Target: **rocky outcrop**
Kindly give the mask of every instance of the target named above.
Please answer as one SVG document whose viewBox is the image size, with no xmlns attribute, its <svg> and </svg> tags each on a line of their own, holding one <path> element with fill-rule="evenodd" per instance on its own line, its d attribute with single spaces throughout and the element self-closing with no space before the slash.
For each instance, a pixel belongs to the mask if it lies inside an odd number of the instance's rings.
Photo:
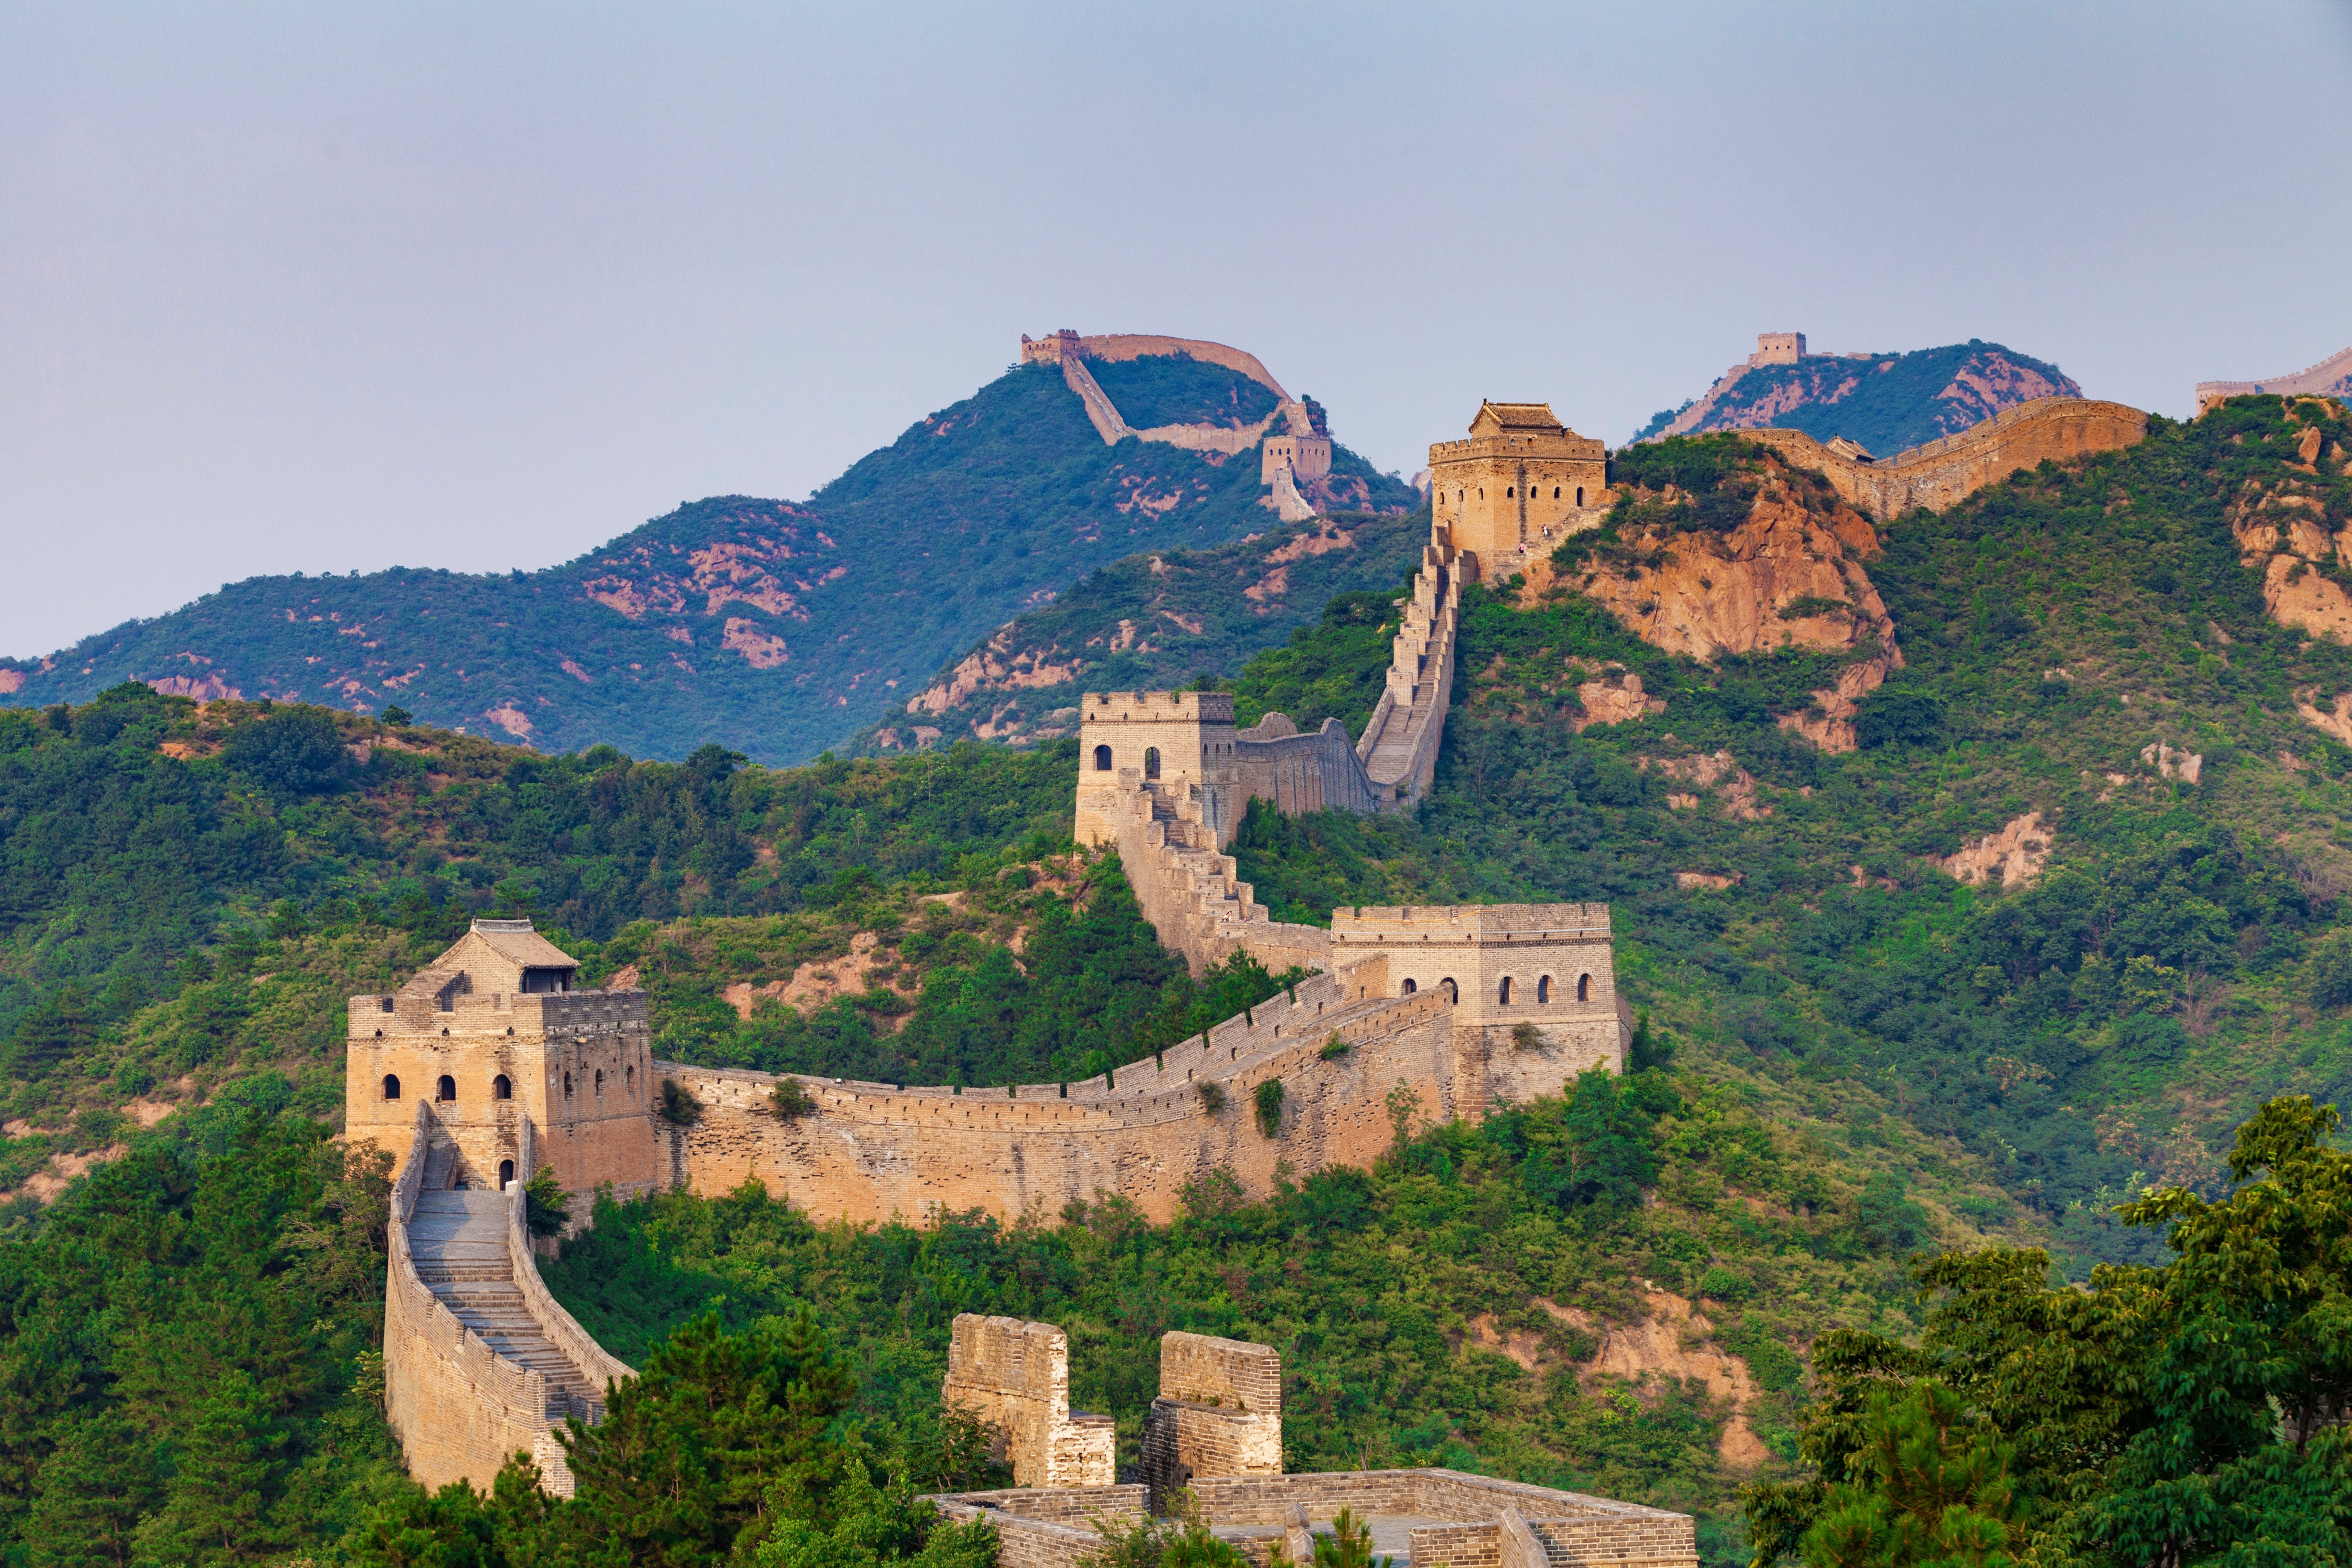
<svg viewBox="0 0 2352 1568">
<path fill-rule="evenodd" d="M 2003 888 L 2030 885 L 2039 878 L 2047 862 L 2053 840 L 2053 834 L 2037 809 L 2025 814 L 1935 863 L 1948 875 L 1963 882 L 1978 886 L 1996 879 Z"/>
<path fill-rule="evenodd" d="M 1571 723 L 1578 733 L 1591 726 L 1629 721 L 1666 712 L 1667 702 L 1645 692 L 1642 677 L 1637 673 L 1619 670 L 1605 672 L 1577 686 L 1577 699 L 1582 711 Z"/>
<path fill-rule="evenodd" d="M 2250 479 L 2226 512 L 2243 565 L 2263 572 L 2264 606 L 2279 623 L 2340 643 L 2352 643 L 2352 592 L 2347 592 L 2347 568 L 2352 566 L 2352 553 L 2347 551 L 2352 530 L 2331 530 L 2326 500 L 2316 485 L 2289 477 L 2273 483 Z M 2309 439 L 2321 431 L 2315 426 L 2307 429 L 2303 442 L 2316 455 L 2319 444 Z"/>
<path fill-rule="evenodd" d="M 1849 503 L 1822 507 L 1818 491 L 1794 482 L 1779 464 L 1769 464 L 1745 518 L 1726 531 L 1683 528 L 1672 489 L 1652 500 L 1668 503 L 1561 579 L 1564 585 L 1606 606 L 1646 642 L 1708 664 L 1720 657 L 1791 648 L 1857 655 L 1802 712 L 1781 716 L 1780 722 L 1831 752 L 1852 751 L 1860 700 L 1902 664 L 1893 623 L 1863 563 L 1881 554 L 1876 529 Z M 1627 709 L 1631 693 L 1613 698 L 1595 692 L 1605 709 Z"/>
</svg>

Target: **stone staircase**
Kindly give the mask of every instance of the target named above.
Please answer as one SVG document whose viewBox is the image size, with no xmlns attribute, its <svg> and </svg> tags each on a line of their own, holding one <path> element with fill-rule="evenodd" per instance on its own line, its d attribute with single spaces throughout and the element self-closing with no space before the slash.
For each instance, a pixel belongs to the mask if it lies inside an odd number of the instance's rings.
<svg viewBox="0 0 2352 1568">
<path fill-rule="evenodd" d="M 602 1390 L 549 1339 L 529 1311 L 513 1275 L 508 1242 L 508 1194 L 490 1191 L 460 1189 L 421 1191 L 407 1227 L 411 1255 L 419 1279 L 449 1310 L 500 1358 L 545 1376 L 548 1392 L 547 1419 L 554 1421 L 572 1415 L 592 1424 L 603 1415 Z"/>
</svg>

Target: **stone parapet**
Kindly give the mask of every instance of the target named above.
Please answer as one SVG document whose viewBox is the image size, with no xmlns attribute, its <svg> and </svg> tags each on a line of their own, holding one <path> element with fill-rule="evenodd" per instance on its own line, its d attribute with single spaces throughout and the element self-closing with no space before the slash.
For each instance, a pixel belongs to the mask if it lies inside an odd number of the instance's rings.
<svg viewBox="0 0 2352 1568">
<path fill-rule="evenodd" d="M 1282 1372 L 1279 1355 L 1270 1346 L 1173 1331 L 1161 1338 L 1159 1394 L 1146 1415 L 1139 1468 L 1150 1490 L 1155 1511 L 1166 1511 L 1174 1490 L 1190 1486 L 1194 1478 L 1281 1474 L 1283 1467 L 1281 1415 Z"/>
<path fill-rule="evenodd" d="M 2291 374 L 2257 381 L 2217 381 L 2199 383 L 2195 388 L 2196 410 L 2199 416 L 2231 396 L 2258 395 L 2352 397 L 2352 347 L 2347 347 L 2316 364 Z"/>
<path fill-rule="evenodd" d="M 1835 451 L 1802 431 L 1768 427 L 1734 431 L 1740 438 L 1772 447 L 1793 465 L 1820 472 L 1843 499 L 1881 523 L 1921 508 L 1940 512 L 1984 488 L 2048 460 L 2062 462 L 2135 444 L 2146 436 L 2147 415 L 2119 404 L 2081 398 L 2048 397 L 2016 405 L 1958 434 L 1871 462 Z"/>
<path fill-rule="evenodd" d="M 1068 1405 L 1068 1340 L 1063 1331 L 1050 1324 L 965 1313 L 954 1319 L 942 1405 L 969 1412 L 991 1431 L 993 1457 L 1011 1463 L 1016 1486 L 1025 1488 L 1090 1488 L 1110 1486 L 1115 1479 L 1115 1429 L 1109 1417 L 1074 1414 Z"/>
<path fill-rule="evenodd" d="M 998 1568 L 1076 1568 L 1102 1551 L 1102 1536 L 1092 1527 L 1097 1521 L 1114 1525 L 1139 1523 L 1146 1516 L 1146 1489 L 1139 1484 L 1043 1490 L 1015 1489 L 926 1496 L 945 1521 L 961 1523 L 986 1519 L 999 1532 Z"/>
</svg>

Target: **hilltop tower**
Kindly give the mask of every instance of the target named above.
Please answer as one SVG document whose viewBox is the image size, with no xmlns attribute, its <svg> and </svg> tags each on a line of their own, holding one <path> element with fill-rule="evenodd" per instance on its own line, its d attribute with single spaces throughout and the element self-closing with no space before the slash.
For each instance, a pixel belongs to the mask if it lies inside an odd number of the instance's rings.
<svg viewBox="0 0 2352 1568">
<path fill-rule="evenodd" d="M 1163 805 L 1172 821 L 1181 804 L 1198 804 L 1200 824 L 1214 836 L 1214 847 L 1228 843 L 1239 821 L 1233 696 L 1227 692 L 1111 692 L 1087 693 L 1081 700 L 1080 772 L 1076 820 L 1076 841 L 1087 846 L 1116 842 L 1116 794 L 1141 788 Z"/>
<path fill-rule="evenodd" d="M 1457 555 L 1463 582 L 1501 581 L 1535 553 L 1549 553 L 1565 535 L 1596 524 L 1606 503 L 1606 451 L 1602 442 L 1576 434 L 1559 422 L 1547 404 L 1499 404 L 1487 401 L 1471 423 L 1467 439 L 1436 443 L 1430 447 L 1433 545 Z"/>
<path fill-rule="evenodd" d="M 577 962 L 535 931 L 530 920 L 476 920 L 466 935 L 394 993 L 352 996 L 348 1008 L 346 1127 L 352 1142 L 372 1141 L 394 1153 L 397 1179 L 409 1160 L 422 1100 L 430 1121 L 422 1190 L 499 1190 L 533 1173 L 524 1167 L 525 1120 L 530 1124 L 530 1160 L 551 1166 L 565 1190 L 585 1194 L 608 1182 L 622 1197 L 652 1190 L 662 1170 L 649 1111 L 655 1096 L 647 998 L 644 991 L 583 991 L 576 985 Z"/>
</svg>

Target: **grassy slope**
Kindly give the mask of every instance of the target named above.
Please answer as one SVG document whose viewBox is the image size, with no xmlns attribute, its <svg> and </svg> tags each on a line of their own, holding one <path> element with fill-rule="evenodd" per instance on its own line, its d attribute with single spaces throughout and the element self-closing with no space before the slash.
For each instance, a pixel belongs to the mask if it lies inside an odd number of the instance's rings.
<svg viewBox="0 0 2352 1568">
<path fill-rule="evenodd" d="M 1138 550 L 1213 547 L 1267 525 L 1255 453 L 1219 461 L 1156 443 L 1105 447 L 1055 370 L 1034 365 L 1012 372 L 864 458 L 802 505 L 733 496 L 690 503 L 570 563 L 533 574 L 485 577 L 404 569 L 362 576 L 249 578 L 166 616 L 114 628 L 39 663 L 0 659 L 24 684 L 2 700 L 27 706 L 82 700 L 126 679 L 216 679 L 244 693 L 376 711 L 398 703 L 430 722 L 506 738 L 518 721 L 548 751 L 609 742 L 642 755 L 677 758 L 712 739 L 768 762 L 798 761 L 846 740 L 917 679 L 1042 595 Z M 780 638 L 790 659 L 755 667 L 742 648 L 772 658 L 772 642 Z M 639 608 L 635 618 L 589 592 Z M 485 716 L 512 705 L 504 729 Z"/>
<path fill-rule="evenodd" d="M 1967 428 L 2019 399 L 2000 389 L 2021 372 L 2031 373 L 2065 395 L 2080 395 L 2081 388 L 2054 366 L 1993 343 L 1973 340 L 1966 343 L 1895 354 L 1807 357 L 1797 364 L 1750 368 L 1711 414 L 1705 429 L 1729 429 L 1744 415 L 1768 403 L 1779 410 L 1761 423 L 1806 431 L 1825 442 L 1841 434 L 1882 457 Z M 1634 438 L 1639 442 L 1666 426 L 1676 410 L 1659 413 Z"/>
<path fill-rule="evenodd" d="M 1426 508 L 1404 514 L 1340 514 L 1303 524 L 1270 526 L 1260 537 L 1205 550 L 1160 552 L 1130 557 L 1089 575 L 1051 605 L 1016 618 L 928 684 L 925 690 L 950 686 L 963 667 L 981 671 L 976 686 L 943 710 L 895 709 L 854 743 L 854 754 L 875 754 L 917 743 L 916 726 L 939 730 L 947 739 L 979 738 L 1020 742 L 1061 731 L 1084 690 L 1167 689 L 1189 685 L 1202 676 L 1226 677 L 1310 621 L 1336 595 L 1380 591 L 1382 602 L 1411 574 L 1428 528 Z"/>
</svg>

